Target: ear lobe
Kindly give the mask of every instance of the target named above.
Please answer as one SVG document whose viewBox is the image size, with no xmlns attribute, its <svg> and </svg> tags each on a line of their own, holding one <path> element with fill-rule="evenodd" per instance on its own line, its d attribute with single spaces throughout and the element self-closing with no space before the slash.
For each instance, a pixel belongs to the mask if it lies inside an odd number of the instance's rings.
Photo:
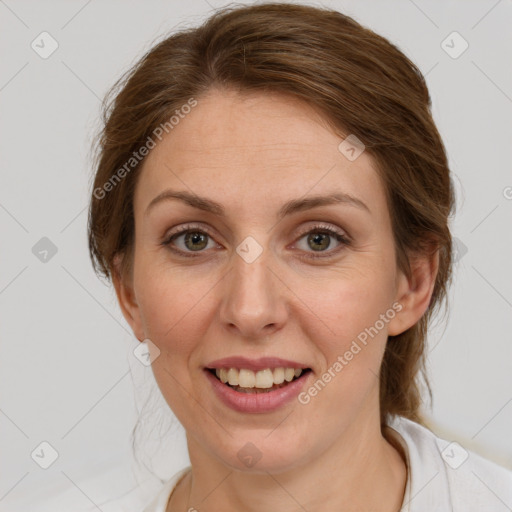
<svg viewBox="0 0 512 512">
<path fill-rule="evenodd" d="M 142 328 L 141 315 L 140 309 L 135 296 L 133 285 L 133 280 L 132 276 L 128 277 L 122 275 L 121 268 L 121 262 L 124 255 L 116 255 L 114 258 L 114 268 L 112 272 L 112 280 L 120 308 L 124 317 L 130 326 L 134 334 L 139 341 L 145 340 L 144 332 Z"/>
<path fill-rule="evenodd" d="M 388 323 L 388 335 L 395 336 L 402 333 L 417 323 L 421 318 L 428 308 L 433 292 L 439 265 L 439 251 L 437 250 L 433 253 L 420 256 L 416 255 L 411 258 L 411 277 L 408 279 L 403 272 L 399 273 L 397 285 L 397 292 L 395 300 L 401 304 L 402 308 L 398 314 Z"/>
</svg>

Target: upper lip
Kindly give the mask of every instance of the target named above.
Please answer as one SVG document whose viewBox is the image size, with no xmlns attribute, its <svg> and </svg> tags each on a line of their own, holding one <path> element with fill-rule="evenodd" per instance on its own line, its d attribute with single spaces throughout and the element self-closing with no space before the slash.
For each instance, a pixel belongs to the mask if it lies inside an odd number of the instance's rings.
<svg viewBox="0 0 512 512">
<path fill-rule="evenodd" d="M 219 369 L 223 368 L 227 369 L 231 368 L 244 369 L 255 371 L 263 370 L 269 368 L 277 368 L 281 367 L 288 368 L 299 368 L 304 369 L 309 368 L 308 366 L 295 361 L 287 360 L 276 357 L 263 357 L 255 359 L 250 359 L 243 356 L 234 356 L 216 360 L 209 363 L 205 368 L 212 369 Z"/>
</svg>

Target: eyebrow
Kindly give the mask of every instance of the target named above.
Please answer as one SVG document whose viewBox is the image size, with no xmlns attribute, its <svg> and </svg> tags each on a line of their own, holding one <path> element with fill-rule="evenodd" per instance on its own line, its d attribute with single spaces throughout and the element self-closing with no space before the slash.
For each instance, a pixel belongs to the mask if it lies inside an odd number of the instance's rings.
<svg viewBox="0 0 512 512">
<path fill-rule="evenodd" d="M 281 219 L 289 215 L 321 206 L 336 204 L 346 204 L 371 213 L 367 205 L 359 199 L 349 194 L 339 192 L 320 196 L 320 195 L 291 200 L 285 203 L 278 211 L 277 218 Z M 178 200 L 183 202 L 194 208 L 214 214 L 220 217 L 225 217 L 226 213 L 224 207 L 220 204 L 209 199 L 186 191 L 176 191 L 168 189 L 164 191 L 155 197 L 149 204 L 144 215 L 146 215 L 158 204 L 165 201 L 174 200 Z"/>
</svg>

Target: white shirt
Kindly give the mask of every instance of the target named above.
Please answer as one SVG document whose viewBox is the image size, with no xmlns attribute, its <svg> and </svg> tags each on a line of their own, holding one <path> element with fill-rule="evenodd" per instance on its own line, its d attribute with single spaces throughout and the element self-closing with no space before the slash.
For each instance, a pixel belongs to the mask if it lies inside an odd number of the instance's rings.
<svg viewBox="0 0 512 512">
<path fill-rule="evenodd" d="M 404 448 L 407 457 L 408 477 L 401 512 L 510 512 L 512 508 L 512 471 L 484 458 L 473 452 L 465 449 L 456 442 L 450 442 L 438 437 L 428 429 L 404 417 L 394 416 L 388 424 L 398 434 L 397 438 Z M 170 497 L 177 483 L 192 468 L 188 466 L 177 473 L 166 483 L 152 503 L 145 508 L 143 512 L 165 512 Z"/>
</svg>

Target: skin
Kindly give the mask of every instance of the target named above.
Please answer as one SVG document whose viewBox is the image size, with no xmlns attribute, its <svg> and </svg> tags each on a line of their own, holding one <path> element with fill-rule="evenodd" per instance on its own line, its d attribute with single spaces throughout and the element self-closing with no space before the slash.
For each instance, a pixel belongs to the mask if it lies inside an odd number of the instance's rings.
<svg viewBox="0 0 512 512">
<path fill-rule="evenodd" d="M 149 153 L 141 172 L 134 197 L 135 237 L 133 269 L 125 279 L 114 275 L 114 284 L 122 312 L 139 340 L 150 339 L 161 352 L 152 365 L 157 382 L 169 406 L 185 428 L 192 470 L 181 480 L 169 502 L 167 511 L 260 511 L 332 510 L 399 511 L 403 499 L 407 475 L 403 457 L 381 433 L 379 411 L 379 371 L 388 335 L 397 335 L 416 323 L 428 307 L 438 266 L 437 258 L 416 257 L 410 280 L 397 269 L 390 217 L 383 186 L 371 156 L 365 151 L 352 163 L 337 149 L 341 139 L 318 113 L 296 99 L 276 94 L 244 94 L 216 89 L 198 99 L 198 105 Z M 272 413 L 246 414 L 233 411 L 218 400 L 202 369 L 215 359 L 235 355 L 250 357 L 275 356 L 294 360 L 312 368 L 307 388 L 350 348 L 352 341 L 398 301 L 402 308 L 307 406 L 295 400 Z M 276 220 L 277 211 L 288 200 L 336 192 L 349 193 L 365 203 L 370 211 L 347 204 L 321 206 Z M 168 188 L 202 195 L 225 206 L 225 219 L 194 208 L 178 200 L 162 201 L 144 214 L 151 200 Z M 198 257 L 180 256 L 161 243 L 177 228 L 188 223 L 200 224 L 191 230 L 210 229 L 205 242 L 186 242 L 183 234 L 173 246 Z M 327 248 L 307 240 L 317 221 L 350 236 L 350 244 L 342 247 L 333 235 Z M 260 244 L 263 253 L 249 264 L 235 250 L 249 234 Z M 263 455 L 256 465 L 248 469 L 238 458 L 237 452 L 250 441 Z M 331 255 L 322 259 L 307 259 L 318 253 Z"/>
</svg>

